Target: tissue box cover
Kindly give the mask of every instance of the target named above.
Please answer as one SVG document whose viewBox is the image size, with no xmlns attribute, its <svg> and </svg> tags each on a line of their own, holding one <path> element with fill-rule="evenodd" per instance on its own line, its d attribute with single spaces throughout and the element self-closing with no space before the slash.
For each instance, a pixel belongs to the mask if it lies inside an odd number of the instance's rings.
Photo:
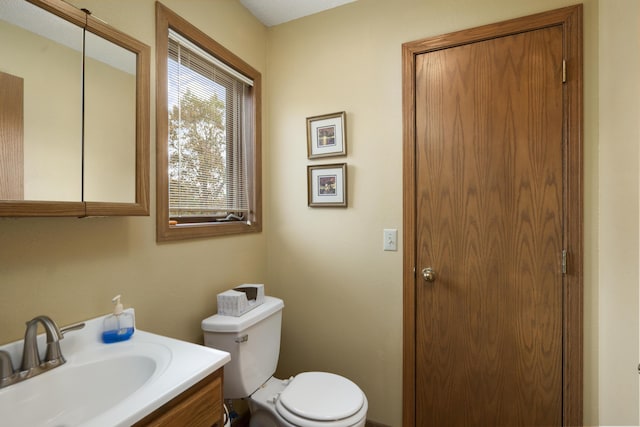
<svg viewBox="0 0 640 427">
<path fill-rule="evenodd" d="M 254 308 L 260 305 L 264 302 L 264 285 L 260 284 L 244 284 L 232 289 L 221 293 L 217 295 L 218 315 L 234 316 L 237 317 L 242 315 Z"/>
</svg>

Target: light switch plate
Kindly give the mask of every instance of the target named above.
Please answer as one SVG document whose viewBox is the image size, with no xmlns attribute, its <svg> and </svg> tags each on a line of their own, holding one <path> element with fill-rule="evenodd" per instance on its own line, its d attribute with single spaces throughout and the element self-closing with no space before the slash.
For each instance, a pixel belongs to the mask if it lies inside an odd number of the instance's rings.
<svg viewBox="0 0 640 427">
<path fill-rule="evenodd" d="M 397 251 L 397 229 L 383 229 L 383 251 Z"/>
</svg>

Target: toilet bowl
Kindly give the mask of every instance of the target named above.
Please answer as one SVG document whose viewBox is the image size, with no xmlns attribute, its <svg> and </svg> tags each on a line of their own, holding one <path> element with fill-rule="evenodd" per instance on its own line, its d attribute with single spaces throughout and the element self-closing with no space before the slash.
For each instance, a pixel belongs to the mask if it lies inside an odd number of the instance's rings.
<svg viewBox="0 0 640 427">
<path fill-rule="evenodd" d="M 251 427 L 361 427 L 365 425 L 368 406 L 367 398 L 357 385 L 345 378 L 334 374 L 323 372 L 305 372 L 286 380 L 282 380 L 272 377 L 259 389 L 250 396 L 249 403 L 251 414 Z"/>
<path fill-rule="evenodd" d="M 361 427 L 365 426 L 368 403 L 366 396 L 358 386 L 347 378 L 329 372 L 305 372 L 284 380 L 273 377 L 279 355 L 282 311 L 284 306 L 282 300 L 265 296 L 265 303 L 239 317 L 215 315 L 201 321 L 206 345 L 231 353 L 231 361 L 224 367 L 224 399 L 247 398 L 251 415 L 250 427 Z"/>
</svg>

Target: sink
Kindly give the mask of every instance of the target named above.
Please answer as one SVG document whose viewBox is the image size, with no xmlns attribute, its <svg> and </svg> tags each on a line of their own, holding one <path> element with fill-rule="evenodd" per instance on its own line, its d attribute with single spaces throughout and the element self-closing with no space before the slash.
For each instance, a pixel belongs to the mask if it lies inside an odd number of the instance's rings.
<svg viewBox="0 0 640 427">
<path fill-rule="evenodd" d="M 129 341 L 110 344 L 104 344 L 99 340 L 102 317 L 87 322 L 85 329 L 66 335 L 61 342 L 62 351 L 67 361 L 64 365 L 22 382 L 0 389 L 0 412 L 3 426 L 34 426 L 53 427 L 76 426 L 127 426 L 141 419 L 231 360 L 228 353 L 138 330 Z M 17 342 L 0 348 L 9 351 L 14 359 L 18 359 Z"/>
<path fill-rule="evenodd" d="M 0 391 L 0 411 L 3 415 L 3 423 L 26 426 L 49 425 L 53 426 L 78 425 L 116 405 L 130 396 L 152 378 L 159 365 L 153 357 L 137 355 L 122 355 L 97 361 L 85 363 L 68 363 L 41 376 L 11 386 Z"/>
</svg>

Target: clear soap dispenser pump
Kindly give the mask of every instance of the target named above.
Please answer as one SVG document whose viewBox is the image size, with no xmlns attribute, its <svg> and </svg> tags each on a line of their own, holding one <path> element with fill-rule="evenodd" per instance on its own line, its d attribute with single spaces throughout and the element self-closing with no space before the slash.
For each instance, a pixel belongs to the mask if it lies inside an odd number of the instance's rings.
<svg viewBox="0 0 640 427">
<path fill-rule="evenodd" d="M 107 316 L 104 320 L 102 339 L 104 343 L 111 343 L 128 340 L 134 334 L 134 319 L 132 313 L 124 312 L 122 303 L 120 301 L 122 295 L 117 295 L 112 300 L 115 306 L 113 314 Z"/>
</svg>

